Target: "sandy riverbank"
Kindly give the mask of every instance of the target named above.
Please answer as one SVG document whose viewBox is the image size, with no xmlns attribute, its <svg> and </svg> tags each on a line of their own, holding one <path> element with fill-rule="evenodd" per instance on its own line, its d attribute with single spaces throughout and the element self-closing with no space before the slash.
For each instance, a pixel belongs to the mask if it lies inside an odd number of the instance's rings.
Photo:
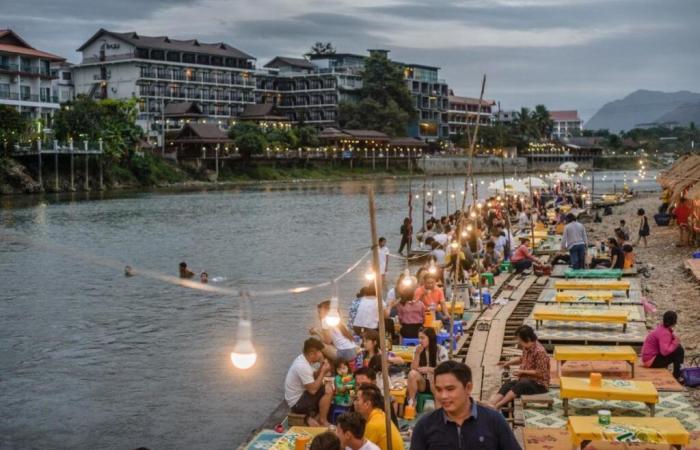
<svg viewBox="0 0 700 450">
<path fill-rule="evenodd" d="M 690 257 L 695 248 L 689 247 L 681 248 L 674 246 L 678 241 L 678 227 L 657 227 L 652 216 L 657 212 L 660 201 L 656 193 L 635 198 L 624 205 L 613 207 L 613 215 L 603 217 L 603 223 L 591 223 L 586 225 L 590 237 L 598 241 L 614 236 L 613 229 L 619 226 L 620 219 L 625 219 L 632 232 L 632 241 L 636 241 L 639 222 L 636 212 L 640 208 L 644 208 L 648 215 L 652 233 L 648 238 L 648 247 L 644 248 L 643 243 L 635 247 L 638 262 L 651 263 L 654 267 L 651 278 L 641 280 L 650 289 L 649 298 L 658 305 L 658 312 L 650 319 L 654 324 L 658 323 L 663 312 L 670 309 L 677 311 L 679 318 L 678 331 L 687 355 L 700 352 L 700 328 L 697 324 L 700 320 L 700 285 L 684 268 L 684 260 Z"/>
</svg>

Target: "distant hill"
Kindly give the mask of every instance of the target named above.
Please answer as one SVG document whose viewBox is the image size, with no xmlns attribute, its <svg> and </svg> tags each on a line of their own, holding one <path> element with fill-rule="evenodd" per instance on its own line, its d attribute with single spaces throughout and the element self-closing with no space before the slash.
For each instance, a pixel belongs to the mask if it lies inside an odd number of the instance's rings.
<svg viewBox="0 0 700 450">
<path fill-rule="evenodd" d="M 688 126 L 692 121 L 696 126 L 700 126 L 700 102 L 694 103 L 687 103 L 680 106 L 672 111 L 661 116 L 653 122 L 661 124 L 668 123 L 677 123 L 682 126 Z"/>
<path fill-rule="evenodd" d="M 673 93 L 667 93 L 658 91 L 638 90 L 622 99 L 607 103 L 584 124 L 585 128 L 590 130 L 605 129 L 617 133 L 623 130 L 628 131 L 637 125 L 655 122 L 666 115 L 672 113 L 684 105 L 700 103 L 700 94 L 687 91 L 681 91 Z"/>
</svg>

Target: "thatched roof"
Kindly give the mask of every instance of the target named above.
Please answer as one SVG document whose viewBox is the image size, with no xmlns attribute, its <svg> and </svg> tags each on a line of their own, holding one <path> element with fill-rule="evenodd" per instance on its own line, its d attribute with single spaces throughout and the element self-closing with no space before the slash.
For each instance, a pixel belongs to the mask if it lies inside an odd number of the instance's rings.
<svg viewBox="0 0 700 450">
<path fill-rule="evenodd" d="M 175 143 L 191 144 L 224 143 L 224 144 L 232 142 L 224 131 L 219 128 L 217 124 L 211 123 L 187 123 L 183 128 L 172 135 L 172 137 L 167 137 Z"/>
<path fill-rule="evenodd" d="M 394 147 L 426 147 L 427 143 L 419 139 L 411 137 L 402 137 L 400 138 L 395 138 L 390 140 L 389 146 Z"/>
<path fill-rule="evenodd" d="M 683 195 L 693 199 L 697 198 L 700 199 L 700 169 L 700 155 L 685 155 L 677 160 L 671 167 L 660 175 L 657 180 L 661 186 L 671 190 L 670 203 L 672 204 L 678 201 Z"/>
<path fill-rule="evenodd" d="M 336 128 L 332 127 L 327 127 L 320 131 L 318 135 L 319 139 L 325 139 L 329 140 L 334 139 L 349 138 L 349 135 Z"/>
</svg>

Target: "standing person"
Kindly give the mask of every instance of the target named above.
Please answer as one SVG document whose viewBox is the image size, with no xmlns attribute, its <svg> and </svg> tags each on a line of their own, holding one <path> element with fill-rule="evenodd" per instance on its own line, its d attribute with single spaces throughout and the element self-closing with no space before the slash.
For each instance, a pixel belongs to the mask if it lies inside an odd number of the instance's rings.
<svg viewBox="0 0 700 450">
<path fill-rule="evenodd" d="M 361 384 L 358 389 L 356 397 L 353 404 L 354 410 L 363 416 L 367 422 L 365 428 L 364 437 L 375 444 L 382 450 L 387 450 L 387 441 L 386 418 L 384 408 L 384 399 L 378 387 L 370 384 Z M 395 424 L 390 423 L 390 437 L 393 450 L 404 450 L 403 441 L 399 431 Z"/>
<path fill-rule="evenodd" d="M 428 201 L 426 205 L 425 214 L 428 219 L 435 219 L 434 215 L 435 211 L 433 204 L 431 201 Z"/>
<path fill-rule="evenodd" d="M 683 247 L 689 245 L 690 231 L 689 222 L 689 218 L 692 212 L 685 198 L 681 198 L 679 204 L 674 210 L 673 214 L 676 218 L 676 222 L 679 228 L 679 243 L 675 245 L 678 247 Z"/>
<path fill-rule="evenodd" d="M 521 449 L 510 427 L 501 413 L 495 410 L 477 403 L 471 396 L 473 387 L 471 370 L 464 364 L 453 361 L 447 361 L 439 365 L 435 370 L 436 400 L 443 406 L 420 418 L 413 431 L 410 447 L 411 450 L 432 450 L 443 449 L 458 450 L 477 449 L 500 450 L 517 450 Z"/>
<path fill-rule="evenodd" d="M 304 342 L 303 353 L 295 359 L 289 369 L 285 378 L 285 399 L 292 412 L 305 415 L 309 424 L 319 423 L 323 426 L 328 426 L 327 418 L 332 398 L 332 391 L 324 389 L 324 377 L 331 375 L 331 365 L 324 359 L 323 350 L 324 344 L 316 338 L 309 338 Z M 321 363 L 319 369 L 315 371 L 312 365 Z"/>
<path fill-rule="evenodd" d="M 414 293 L 411 289 L 399 291 L 399 299 L 389 306 L 396 308 L 400 325 L 401 325 L 400 334 L 402 338 L 417 338 L 419 330 L 423 326 L 426 307 L 423 302 L 414 298 Z"/>
<path fill-rule="evenodd" d="M 520 213 L 518 217 L 518 227 L 521 234 L 525 233 L 529 228 L 531 225 L 531 221 L 528 212 L 525 211 L 527 210 L 521 209 Z"/>
<path fill-rule="evenodd" d="M 638 232 L 638 237 L 635 245 L 639 244 L 640 240 L 643 240 L 645 248 L 648 244 L 647 242 L 647 238 L 650 234 L 650 229 L 647 217 L 644 208 L 639 208 L 636 215 L 640 218 L 640 222 Z"/>
<path fill-rule="evenodd" d="M 336 433 L 344 450 L 381 450 L 378 446 L 364 437 L 366 425 L 366 420 L 362 415 L 356 412 L 342 413 L 337 419 L 336 426 Z"/>
<path fill-rule="evenodd" d="M 546 350 L 538 340 L 534 330 L 529 325 L 522 325 L 516 331 L 518 343 L 522 350 L 522 356 L 500 364 L 505 367 L 520 365 L 514 374 L 518 379 L 505 383 L 497 393 L 493 395 L 489 402 L 497 410 L 509 403 L 514 399 L 523 395 L 534 395 L 548 392 L 550 380 L 550 360 Z"/>
<path fill-rule="evenodd" d="M 413 230 L 411 220 L 410 218 L 406 217 L 403 222 L 400 228 L 401 241 L 398 253 L 402 255 L 405 246 L 407 250 L 407 254 L 410 253 Z"/>
<path fill-rule="evenodd" d="M 377 304 L 376 289 L 374 283 L 373 283 L 363 288 L 363 292 L 364 296 L 360 298 L 357 310 L 353 324 L 353 330 L 356 335 L 360 336 L 367 330 L 378 330 L 378 325 L 379 321 Z M 384 311 L 388 314 L 388 309 Z"/>
<path fill-rule="evenodd" d="M 630 230 L 626 223 L 627 222 L 623 219 L 619 222 L 620 224 L 619 229 L 621 232 L 625 241 L 626 241 L 630 239 Z"/>
<path fill-rule="evenodd" d="M 641 357 L 643 366 L 653 368 L 666 368 L 672 364 L 673 366 L 673 376 L 678 379 L 681 375 L 680 369 L 684 359 L 684 349 L 680 342 L 680 338 L 673 332 L 673 328 L 677 323 L 677 313 L 674 311 L 666 311 L 663 316 L 662 323 L 649 333 L 645 339 L 641 352 Z"/>
<path fill-rule="evenodd" d="M 379 271 L 381 275 L 382 281 L 382 286 L 384 290 L 387 285 L 386 282 L 386 276 L 388 268 L 390 251 L 386 244 L 386 238 L 380 237 L 378 240 L 379 250 L 378 248 L 379 258 Z M 409 243 L 408 251 L 410 252 L 410 245 Z"/>
<path fill-rule="evenodd" d="M 418 393 L 425 392 L 432 392 L 435 396 L 434 387 L 434 369 L 440 363 L 447 360 L 449 356 L 446 348 L 437 344 L 437 338 L 434 328 L 428 327 L 420 330 L 419 335 L 419 345 L 416 346 L 413 359 L 411 363 L 411 369 L 407 378 L 407 400 L 408 404 L 415 404 L 415 399 Z"/>
<path fill-rule="evenodd" d="M 571 267 L 574 269 L 584 269 L 586 256 L 586 251 L 588 240 L 584 226 L 576 220 L 576 216 L 570 212 L 566 217 L 566 225 L 564 228 L 562 239 L 562 250 L 568 250 L 570 257 Z"/>
</svg>

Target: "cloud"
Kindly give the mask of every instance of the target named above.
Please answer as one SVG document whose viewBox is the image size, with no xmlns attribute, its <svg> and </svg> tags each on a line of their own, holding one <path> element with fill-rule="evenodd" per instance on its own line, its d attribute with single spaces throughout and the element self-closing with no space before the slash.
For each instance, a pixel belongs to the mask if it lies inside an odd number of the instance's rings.
<svg viewBox="0 0 700 450">
<path fill-rule="evenodd" d="M 145 35 L 167 35 L 177 38 L 197 38 L 205 42 L 224 41 L 256 57 L 260 67 L 275 55 L 301 56 L 314 41 L 331 41 L 340 52 L 364 53 L 367 48 L 388 48 L 394 59 L 442 67 L 441 76 L 459 94 L 476 96 L 481 75 L 488 74 L 487 96 L 501 101 L 505 108 L 543 103 L 556 108 L 592 110 L 609 100 L 620 97 L 638 88 L 669 90 L 685 89 L 700 91 L 700 59 L 697 52 L 700 30 L 696 23 L 699 10 L 697 0 L 430 0 L 158 0 L 63 0 L 51 2 L 44 0 L 1 0 L 3 13 L 0 26 L 13 28 L 37 48 L 63 55 L 75 62 L 80 57 L 73 51 L 101 27 L 117 31 L 136 31 Z"/>
</svg>

